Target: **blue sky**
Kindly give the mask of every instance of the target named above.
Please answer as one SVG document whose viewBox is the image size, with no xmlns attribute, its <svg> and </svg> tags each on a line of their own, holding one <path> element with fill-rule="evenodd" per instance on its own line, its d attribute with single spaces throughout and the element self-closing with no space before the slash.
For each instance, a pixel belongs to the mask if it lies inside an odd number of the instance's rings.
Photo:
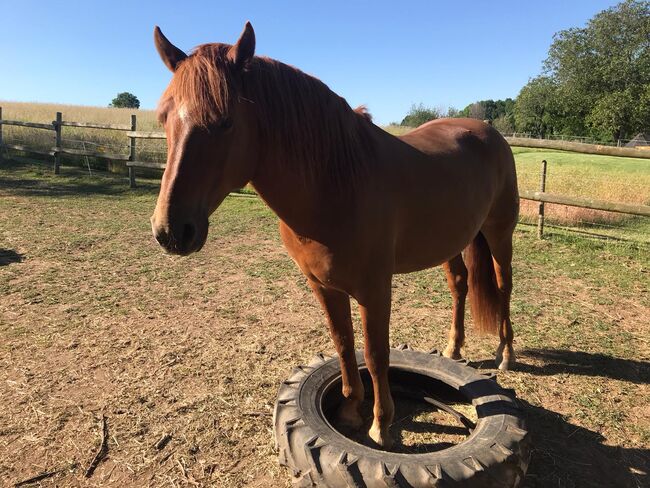
<svg viewBox="0 0 650 488">
<path fill-rule="evenodd" d="M 352 105 L 366 104 L 380 125 L 401 119 L 413 103 L 460 108 L 478 99 L 514 97 L 529 78 L 538 74 L 555 31 L 583 24 L 596 13 L 618 2 L 602 0 L 487 1 L 469 0 L 452 2 L 444 1 L 257 1 L 70 1 L 0 0 L 2 61 L 0 79 L 0 100 L 35 101 L 104 106 L 120 91 L 130 91 L 140 98 L 143 108 L 154 108 L 171 75 L 157 57 L 152 41 L 153 26 L 158 24 L 171 41 L 186 51 L 203 42 L 235 42 L 246 20 L 251 20 L 257 35 L 257 53 L 282 60 L 320 78 Z"/>
</svg>

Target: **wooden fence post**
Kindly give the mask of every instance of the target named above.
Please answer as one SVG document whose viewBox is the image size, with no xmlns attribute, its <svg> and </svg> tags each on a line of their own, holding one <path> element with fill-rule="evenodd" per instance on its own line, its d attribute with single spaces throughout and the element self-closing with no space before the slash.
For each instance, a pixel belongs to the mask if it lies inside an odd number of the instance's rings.
<svg viewBox="0 0 650 488">
<path fill-rule="evenodd" d="M 130 141 L 130 145 L 129 162 L 134 162 L 136 159 L 136 138 L 132 136 L 129 136 Z M 135 177 L 135 168 L 132 166 L 128 166 L 129 177 L 130 183 L 130 188 L 136 188 Z M 134 132 L 137 130 L 137 122 L 136 115 L 132 113 L 131 118 L 131 131 Z"/>
<path fill-rule="evenodd" d="M 538 208 L 538 228 L 537 233 L 538 239 L 543 239 L 544 217 L 544 202 L 540 202 Z M 542 159 L 542 164 L 540 178 L 540 192 L 545 192 L 546 179 L 547 167 L 547 161 Z"/>
<path fill-rule="evenodd" d="M 2 148 L 3 142 L 3 126 L 1 120 L 2 122 L 2 107 L 0 107 L 0 163 L 2 163 L 3 159 L 3 146 Z"/>
<path fill-rule="evenodd" d="M 60 158 L 61 142 L 62 120 L 62 115 L 61 111 L 56 113 L 55 130 L 55 142 L 54 165 L 54 174 L 60 174 Z"/>
</svg>

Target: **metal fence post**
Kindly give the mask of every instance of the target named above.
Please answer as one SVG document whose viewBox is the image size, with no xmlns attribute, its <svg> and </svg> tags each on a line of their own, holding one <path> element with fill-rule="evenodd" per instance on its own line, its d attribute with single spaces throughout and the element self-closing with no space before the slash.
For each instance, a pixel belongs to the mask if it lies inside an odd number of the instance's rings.
<svg viewBox="0 0 650 488">
<path fill-rule="evenodd" d="M 132 135 L 130 135 L 130 145 L 129 162 L 134 162 L 136 159 L 136 138 Z M 130 183 L 130 188 L 136 188 L 135 177 L 135 168 L 132 166 L 128 166 L 129 177 Z M 136 115 L 132 113 L 131 118 L 131 131 L 134 132 L 137 130 L 137 122 Z"/>
<path fill-rule="evenodd" d="M 538 239 L 543 239 L 544 217 L 544 202 L 539 202 L 538 211 L 538 226 L 537 233 Z M 539 191 L 543 193 L 545 192 L 546 179 L 547 167 L 547 161 L 542 159 L 542 164 L 540 178 L 540 187 Z"/>
<path fill-rule="evenodd" d="M 62 119 L 62 113 L 57 111 L 56 116 L 56 121 L 54 122 L 55 128 L 55 141 L 54 164 L 54 174 L 60 174 L 60 157 L 61 141 Z"/>
</svg>

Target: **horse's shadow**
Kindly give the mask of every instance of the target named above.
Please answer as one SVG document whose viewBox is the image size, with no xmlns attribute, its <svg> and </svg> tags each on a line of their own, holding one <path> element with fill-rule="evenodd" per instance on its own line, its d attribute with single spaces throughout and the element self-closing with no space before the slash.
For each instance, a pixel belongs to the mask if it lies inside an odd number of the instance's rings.
<svg viewBox="0 0 650 488">
<path fill-rule="evenodd" d="M 519 400 L 525 410 L 532 439 L 532 456 L 528 471 L 522 486 L 528 488 L 547 487 L 551 486 L 564 488 L 583 487 L 605 487 L 636 488 L 650 485 L 650 450 L 641 448 L 623 448 L 603 444 L 604 437 L 599 433 L 567 422 L 560 414 Z"/>
<path fill-rule="evenodd" d="M 637 384 L 650 384 L 650 362 L 617 358 L 602 354 L 577 351 L 548 349 L 525 349 L 518 352 L 516 371 L 545 376 L 560 374 L 568 374 L 597 377 L 604 377 L 612 379 L 626 381 Z M 470 363 L 470 365 L 478 369 L 494 368 L 494 360 L 485 360 Z M 542 361 L 542 365 L 528 364 L 526 358 L 536 359 Z"/>
<path fill-rule="evenodd" d="M 562 415 L 554 411 L 532 405 L 526 401 L 518 400 L 524 411 L 531 438 L 531 459 L 525 479 L 520 486 L 524 488 L 537 488 L 554 487 L 567 488 L 588 487 L 637 488 L 650 485 L 650 450 L 639 448 L 627 448 L 605 445 L 603 436 L 599 433 L 568 422 Z M 457 437 L 455 442 L 435 442 L 436 436 L 442 434 L 452 434 L 463 435 L 463 427 L 442 426 L 432 422 L 415 421 L 410 418 L 392 425 L 391 431 L 401 452 L 419 453 L 437 451 L 450 447 L 461 440 Z M 428 434 L 429 442 L 409 446 L 407 452 L 401 444 L 403 437 L 407 432 L 416 432 Z"/>
<path fill-rule="evenodd" d="M 522 486 L 527 487 L 635 487 L 650 486 L 650 448 L 625 448 L 603 444 L 605 438 L 599 433 L 568 422 L 559 413 L 518 400 L 526 411 L 532 439 L 533 451 L 528 473 Z M 519 352 L 516 371 L 542 376 L 566 374 L 615 379 L 640 385 L 650 383 L 650 366 L 649 362 L 617 358 L 602 354 L 577 351 L 546 349 L 526 349 Z M 493 368 L 495 363 L 491 360 L 470 363 L 476 368 Z M 538 360 L 541 364 L 529 364 L 526 359 Z"/>
<path fill-rule="evenodd" d="M 20 254 L 13 250 L 0 248 L 0 266 L 5 266 L 14 263 L 18 263 L 23 261 L 24 255 Z"/>
</svg>

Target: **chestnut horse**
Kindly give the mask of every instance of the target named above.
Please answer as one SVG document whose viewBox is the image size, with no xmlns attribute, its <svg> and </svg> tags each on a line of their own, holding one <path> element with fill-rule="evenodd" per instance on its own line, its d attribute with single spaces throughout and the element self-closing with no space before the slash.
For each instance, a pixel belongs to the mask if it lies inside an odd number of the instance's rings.
<svg viewBox="0 0 650 488">
<path fill-rule="evenodd" d="M 363 423 L 358 409 L 365 393 L 356 361 L 349 297 L 359 303 L 365 341 L 365 359 L 374 390 L 374 417 L 368 436 L 385 449 L 392 443 L 388 431 L 395 411 L 388 384 L 391 277 L 443 264 L 453 299 L 453 323 L 445 356 L 459 359 L 464 337 L 464 306 L 468 288 L 474 320 L 479 330 L 498 334 L 497 365 L 504 370 L 514 365 L 513 336 L 510 319 L 512 236 L 518 216 L 518 195 L 514 160 L 508 144 L 494 128 L 474 119 L 451 119 L 429 122 L 398 139 L 374 125 L 363 110 L 357 112 L 319 80 L 283 63 L 254 55 L 255 35 L 249 22 L 236 44 L 201 44 L 189 56 L 170 43 L 156 26 L 154 43 L 162 59 L 174 75 L 157 109 L 168 139 L 168 158 L 151 224 L 155 239 L 170 253 L 186 255 L 200 250 L 206 241 L 209 217 L 231 191 L 250 183 L 280 219 L 280 233 L 288 252 L 305 276 L 327 315 L 330 332 L 340 359 L 344 400 L 338 414 L 344 423 L 359 428 Z"/>
</svg>

